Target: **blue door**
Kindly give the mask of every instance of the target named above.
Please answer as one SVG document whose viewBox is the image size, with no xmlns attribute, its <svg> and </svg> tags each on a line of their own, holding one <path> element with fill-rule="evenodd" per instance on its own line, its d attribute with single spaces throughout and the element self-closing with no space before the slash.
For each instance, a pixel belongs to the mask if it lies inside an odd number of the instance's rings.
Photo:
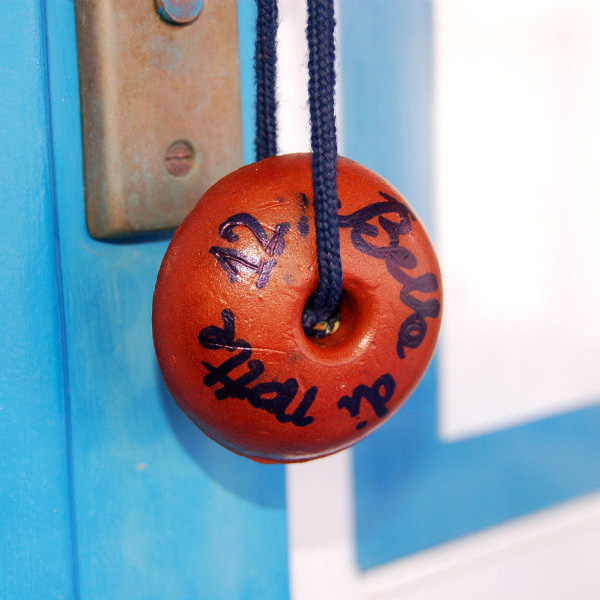
<svg viewBox="0 0 600 600">
<path fill-rule="evenodd" d="M 2 259 L 0 269 L 3 322 L 0 393 L 1 469 L 0 551 L 2 556 L 0 598 L 173 598 L 287 598 L 286 521 L 283 466 L 264 467 L 231 454 L 202 436 L 175 406 L 165 388 L 155 362 L 150 325 L 150 309 L 155 277 L 169 238 L 162 235 L 110 243 L 91 240 L 85 227 L 74 9 L 72 0 L 30 0 L 6 4 L 0 36 L 1 136 L 7 148 L 1 160 Z M 252 3 L 240 3 L 243 71 L 247 80 L 251 78 Z M 244 102 L 252 107 L 248 85 Z"/>
</svg>

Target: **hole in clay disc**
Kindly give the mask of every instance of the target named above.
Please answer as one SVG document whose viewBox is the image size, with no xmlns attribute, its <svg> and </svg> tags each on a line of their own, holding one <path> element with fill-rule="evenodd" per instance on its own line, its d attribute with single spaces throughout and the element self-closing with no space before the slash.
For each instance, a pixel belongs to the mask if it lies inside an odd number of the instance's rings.
<svg viewBox="0 0 600 600">
<path fill-rule="evenodd" d="M 310 336 L 306 336 L 306 339 L 316 346 L 324 348 L 335 346 L 347 339 L 351 329 L 354 329 L 357 313 L 357 304 L 353 296 L 343 290 L 337 313 L 326 323 L 318 324 L 323 328 L 320 334 Z"/>
</svg>

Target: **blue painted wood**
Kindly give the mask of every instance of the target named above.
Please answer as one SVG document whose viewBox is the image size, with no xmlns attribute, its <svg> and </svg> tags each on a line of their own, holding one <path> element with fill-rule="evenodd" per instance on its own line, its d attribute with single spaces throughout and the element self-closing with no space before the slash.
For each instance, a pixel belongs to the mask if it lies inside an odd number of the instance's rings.
<svg viewBox="0 0 600 600">
<path fill-rule="evenodd" d="M 24 0 L 4 8 L 1 40 L 0 77 L 4 97 L 0 110 L 0 134 L 9 151 L 2 154 L 0 218 L 3 225 L 0 299 L 8 325 L 4 325 L 0 423 L 3 448 L 0 598 L 170 599 L 279 599 L 288 597 L 287 541 L 283 466 L 264 466 L 233 455 L 207 439 L 180 412 L 165 389 L 155 361 L 151 337 L 150 310 L 154 281 L 169 235 L 109 243 L 92 240 L 86 232 L 84 214 L 74 7 L 72 0 Z M 252 102 L 251 79 L 252 6 L 244 1 L 240 6 L 245 103 Z"/>
<path fill-rule="evenodd" d="M 506 430 L 453 443 L 444 443 L 438 439 L 436 402 L 437 372 L 435 360 L 415 393 L 401 412 L 355 450 L 355 478 L 358 556 L 360 566 L 365 569 L 600 488 L 600 405 Z M 365 10 L 363 1 L 344 0 L 340 11 L 345 153 L 381 173 L 402 191 L 431 229 L 432 130 L 431 121 L 432 76 L 430 0 L 378 1 Z"/>
<path fill-rule="evenodd" d="M 244 159 L 247 164 L 255 161 L 254 141 L 255 129 L 255 99 L 256 93 L 254 67 L 254 52 L 256 16 L 256 0 L 238 0 L 238 12 L 239 32 L 241 92 L 242 100 L 242 118 L 244 153 Z"/>
<path fill-rule="evenodd" d="M 65 409 L 65 374 L 63 368 L 63 334 L 60 273 L 58 261 L 52 180 L 51 140 L 48 129 L 46 54 L 43 5 L 36 0 L 23 0 L 4 7 L 0 30 L 0 138 L 4 147 L 0 157 L 0 306 L 2 310 L 2 326 L 0 336 L 0 599 L 42 598 L 73 598 L 73 569 L 70 522 L 69 482 Z"/>
</svg>

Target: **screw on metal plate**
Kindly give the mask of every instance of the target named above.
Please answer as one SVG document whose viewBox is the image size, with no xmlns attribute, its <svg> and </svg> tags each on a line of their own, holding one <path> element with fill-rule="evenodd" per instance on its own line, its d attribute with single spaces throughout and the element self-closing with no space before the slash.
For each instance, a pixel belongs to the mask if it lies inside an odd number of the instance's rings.
<svg viewBox="0 0 600 600">
<path fill-rule="evenodd" d="M 162 19 L 169 23 L 179 25 L 184 25 L 192 23 L 199 15 L 203 4 L 202 0 L 155 0 L 155 6 L 158 13 Z"/>
<path fill-rule="evenodd" d="M 175 177 L 183 177 L 189 173 L 195 162 L 195 152 L 192 146 L 187 141 L 176 141 L 169 146 L 165 155 L 165 165 L 168 173 Z"/>
<path fill-rule="evenodd" d="M 201 6 L 201 15 L 191 27 L 166 24 L 154 10 L 154 0 L 75 0 L 81 92 L 86 220 L 91 237 L 100 239 L 124 237 L 177 227 L 209 187 L 243 163 L 237 13 L 237 0 L 205 0 Z M 184 3 L 170 0 L 171 5 Z"/>
</svg>

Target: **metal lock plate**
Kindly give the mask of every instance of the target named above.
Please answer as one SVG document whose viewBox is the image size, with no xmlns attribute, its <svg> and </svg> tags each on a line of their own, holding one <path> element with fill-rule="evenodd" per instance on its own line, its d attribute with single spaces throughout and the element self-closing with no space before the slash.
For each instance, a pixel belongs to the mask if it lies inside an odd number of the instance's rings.
<svg viewBox="0 0 600 600">
<path fill-rule="evenodd" d="M 210 185 L 242 164 L 242 141 L 237 11 L 236 0 L 204 0 L 198 18 L 185 25 L 168 23 L 160 17 L 151 0 L 78 0 L 76 7 L 83 141 L 86 217 L 89 233 L 96 238 L 111 238 L 171 228 L 179 224 Z"/>
</svg>

